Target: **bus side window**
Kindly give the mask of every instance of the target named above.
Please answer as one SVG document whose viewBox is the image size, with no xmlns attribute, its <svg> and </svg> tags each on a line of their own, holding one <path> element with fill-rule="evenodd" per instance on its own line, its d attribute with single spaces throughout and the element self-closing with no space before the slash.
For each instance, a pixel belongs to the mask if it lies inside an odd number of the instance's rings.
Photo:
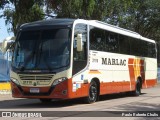
<svg viewBox="0 0 160 120">
<path fill-rule="evenodd" d="M 119 41 L 120 53 L 123 54 L 130 54 L 130 41 L 129 37 L 119 34 Z"/>
<path fill-rule="evenodd" d="M 118 53 L 119 51 L 119 49 L 118 44 L 119 46 L 118 41 L 119 43 L 118 38 L 118 34 L 110 32 L 106 32 L 106 44 L 108 47 L 108 52 Z"/>
<path fill-rule="evenodd" d="M 148 43 L 148 57 L 155 58 L 156 58 L 156 53 L 155 44 L 151 43 Z"/>
<path fill-rule="evenodd" d="M 90 26 L 90 48 L 91 50 L 104 51 L 105 49 L 105 31 L 101 29 Z"/>
</svg>

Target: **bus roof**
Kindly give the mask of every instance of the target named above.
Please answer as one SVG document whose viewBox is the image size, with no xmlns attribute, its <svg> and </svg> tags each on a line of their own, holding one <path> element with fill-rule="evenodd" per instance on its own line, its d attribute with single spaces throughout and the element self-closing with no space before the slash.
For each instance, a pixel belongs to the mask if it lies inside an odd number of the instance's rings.
<svg viewBox="0 0 160 120">
<path fill-rule="evenodd" d="M 141 37 L 142 40 L 154 43 L 156 43 L 155 40 L 150 39 L 143 37 Z"/>
<path fill-rule="evenodd" d="M 76 19 L 53 19 L 49 20 L 45 20 L 37 21 L 29 23 L 24 24 L 20 27 L 23 29 L 23 28 L 36 27 L 45 26 L 60 25 L 72 25 L 73 23 Z"/>
<path fill-rule="evenodd" d="M 22 29 L 25 28 L 36 27 L 45 26 L 60 25 L 71 25 L 75 22 L 76 23 L 88 23 L 90 25 L 103 29 L 113 32 L 121 34 L 127 36 L 140 39 L 146 41 L 155 43 L 155 41 L 141 36 L 141 35 L 135 32 L 122 28 L 120 28 L 120 27 L 109 24 L 99 21 L 95 20 L 91 20 L 77 19 L 53 19 L 49 20 L 44 20 L 28 23 L 22 25 L 21 27 Z"/>
<path fill-rule="evenodd" d="M 90 20 L 89 23 L 90 25 L 103 29 L 113 32 L 128 36 L 132 37 L 137 38 L 139 39 L 141 36 L 141 35 L 137 33 L 126 29 L 120 28 L 120 27 L 105 23 L 100 21 L 94 20 Z"/>
<path fill-rule="evenodd" d="M 89 20 L 89 24 L 93 26 L 98 27 L 102 29 L 103 29 L 113 32 L 118 33 L 123 35 L 132 37 L 140 39 L 146 41 L 150 42 L 155 43 L 155 41 L 144 37 L 137 33 L 123 28 L 120 28 L 120 27 L 105 23 L 100 21 L 94 20 Z"/>
</svg>

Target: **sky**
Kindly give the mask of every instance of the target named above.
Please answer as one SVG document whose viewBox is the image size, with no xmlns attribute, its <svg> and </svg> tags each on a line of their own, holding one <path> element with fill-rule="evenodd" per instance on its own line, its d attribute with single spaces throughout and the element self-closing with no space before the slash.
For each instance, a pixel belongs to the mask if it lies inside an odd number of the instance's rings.
<svg viewBox="0 0 160 120">
<path fill-rule="evenodd" d="M 7 28 L 7 26 L 5 24 L 5 19 L 4 18 L 0 18 L 0 42 L 2 42 L 6 37 L 10 36 L 14 36 L 13 33 L 8 33 Z M 2 13 L 2 10 L 0 10 L 0 13 Z"/>
<path fill-rule="evenodd" d="M 0 42 L 2 42 L 5 38 L 10 36 L 13 37 L 14 35 L 14 34 L 10 32 L 11 33 L 8 33 L 7 28 L 8 26 L 5 25 L 5 19 L 4 18 L 0 18 Z M 57 15 L 53 13 L 55 12 L 51 13 L 50 15 L 55 16 Z M 13 7 L 13 6 L 9 4 L 8 7 L 14 8 Z M 3 12 L 3 10 L 0 10 L 0 16 Z M 45 12 L 46 7 L 44 6 L 43 10 L 44 9 Z"/>
</svg>

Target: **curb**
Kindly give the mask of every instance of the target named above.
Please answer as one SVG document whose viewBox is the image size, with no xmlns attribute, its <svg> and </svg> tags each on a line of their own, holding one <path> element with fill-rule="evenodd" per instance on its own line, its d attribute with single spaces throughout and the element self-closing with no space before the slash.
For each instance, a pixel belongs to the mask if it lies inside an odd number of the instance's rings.
<svg viewBox="0 0 160 120">
<path fill-rule="evenodd" d="M 10 82 L 2 82 L 4 83 L 0 83 L 0 94 L 11 94 L 11 87 Z"/>
</svg>

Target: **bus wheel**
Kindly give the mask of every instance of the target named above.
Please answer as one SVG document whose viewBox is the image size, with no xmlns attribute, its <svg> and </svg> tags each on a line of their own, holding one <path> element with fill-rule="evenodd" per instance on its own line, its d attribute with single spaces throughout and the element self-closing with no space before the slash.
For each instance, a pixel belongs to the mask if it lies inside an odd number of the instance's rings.
<svg viewBox="0 0 160 120">
<path fill-rule="evenodd" d="M 45 99 L 41 98 L 43 99 L 38 99 L 43 103 L 48 103 L 52 101 L 52 99 Z"/>
<path fill-rule="evenodd" d="M 97 87 L 98 89 L 97 84 L 95 81 L 91 81 L 89 89 L 89 94 L 87 98 L 86 97 L 86 102 L 90 104 L 91 103 L 97 102 L 96 101 L 98 97 L 98 91 Z"/>
<path fill-rule="evenodd" d="M 135 96 L 139 96 L 141 93 L 141 85 L 139 79 L 136 84 L 136 87 L 134 93 Z"/>
</svg>

